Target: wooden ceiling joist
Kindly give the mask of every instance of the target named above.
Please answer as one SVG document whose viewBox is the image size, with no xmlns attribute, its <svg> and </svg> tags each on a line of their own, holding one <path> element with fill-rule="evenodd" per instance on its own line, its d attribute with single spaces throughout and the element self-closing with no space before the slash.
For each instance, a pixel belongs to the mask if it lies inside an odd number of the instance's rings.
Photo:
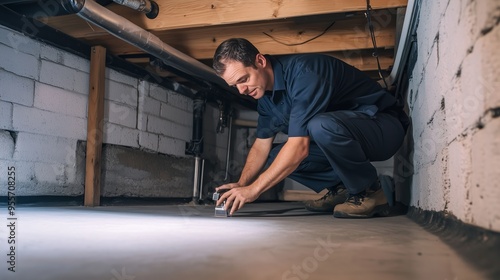
<svg viewBox="0 0 500 280">
<path fill-rule="evenodd" d="M 154 0 L 159 4 L 160 12 L 156 19 L 148 19 L 144 14 L 114 3 L 107 5 L 106 8 L 159 37 L 162 41 L 176 49 L 210 66 L 211 60 L 217 46 L 224 40 L 234 37 L 248 38 L 264 54 L 280 55 L 299 53 L 324 53 L 338 58 L 368 73 L 375 73 L 378 69 L 376 59 L 372 55 L 373 44 L 369 33 L 367 21 L 364 15 L 367 0 L 258 0 L 252 1 L 238 0 Z M 103 45 L 109 53 L 123 57 L 141 67 L 149 67 L 149 57 L 141 50 L 111 35 L 106 31 L 74 15 L 48 18 L 45 22 L 52 27 L 75 38 L 85 41 L 90 45 Z M 373 9 L 372 15 L 381 68 L 386 71 L 392 66 L 394 59 L 394 51 L 396 43 L 398 8 L 407 6 L 407 0 L 370 0 L 370 4 Z M 182 79 L 167 71 L 161 74 L 182 82 Z"/>
<path fill-rule="evenodd" d="M 366 27 L 366 18 L 358 17 L 339 20 L 329 29 L 324 34 L 313 40 L 304 44 L 300 43 L 305 41 L 322 33 L 334 21 L 324 18 L 309 23 L 301 23 L 290 19 L 244 25 L 217 26 L 158 32 L 154 33 L 164 42 L 196 59 L 208 59 L 212 57 L 216 48 L 223 40 L 233 37 L 243 37 L 253 42 L 262 53 L 273 54 L 307 53 L 320 52 L 345 51 L 372 48 L 372 42 Z M 104 45 L 112 52 L 119 55 L 140 53 L 142 52 L 132 45 L 124 43 L 110 34 L 103 36 L 81 38 L 89 43 Z M 380 25 L 376 27 L 375 33 L 377 38 L 377 46 L 383 48 L 393 48 L 395 43 L 395 16 L 384 26 Z M 283 43 L 299 44 L 294 46 L 287 46 Z M 265 33 L 273 37 L 266 36 Z"/>
<path fill-rule="evenodd" d="M 265 21 L 270 20 L 326 14 L 364 11 L 366 7 L 366 0 L 334 0 L 317 0 L 313 1 L 307 0 L 259 0 L 255 1 L 237 0 L 230 1 L 216 0 L 156 0 L 160 8 L 158 17 L 152 20 L 141 13 L 120 5 L 114 4 L 108 5 L 109 10 L 123 16 L 144 29 L 158 31 L 187 28 L 239 23 L 244 22 Z M 49 19 L 48 23 L 52 26 L 65 26 L 69 28 L 83 27 L 82 20 L 76 16 L 68 15 Z M 408 0 L 371 0 L 370 4 L 373 9 L 386 9 L 406 6 Z M 87 33 L 93 32 L 91 27 L 87 26 L 86 30 L 81 30 Z"/>
</svg>

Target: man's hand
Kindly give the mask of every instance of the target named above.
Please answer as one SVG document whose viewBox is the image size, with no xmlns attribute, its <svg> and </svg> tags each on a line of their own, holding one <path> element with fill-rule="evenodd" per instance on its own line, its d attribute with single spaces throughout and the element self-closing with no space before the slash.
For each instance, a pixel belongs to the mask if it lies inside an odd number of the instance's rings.
<svg viewBox="0 0 500 280">
<path fill-rule="evenodd" d="M 244 187 L 238 183 L 230 183 L 228 184 L 222 185 L 216 188 L 215 190 L 218 192 L 222 190 L 229 190 L 235 188 Z"/>
<path fill-rule="evenodd" d="M 225 207 L 227 211 L 231 207 L 229 215 L 233 215 L 236 211 L 240 209 L 247 203 L 252 202 L 258 198 L 259 192 L 254 188 L 247 186 L 244 187 L 239 185 L 238 183 L 232 183 L 230 184 L 223 185 L 215 189 L 216 191 L 223 190 L 229 190 L 222 194 L 222 195 L 217 202 L 217 206 L 221 204 L 225 199 L 226 201 Z"/>
</svg>

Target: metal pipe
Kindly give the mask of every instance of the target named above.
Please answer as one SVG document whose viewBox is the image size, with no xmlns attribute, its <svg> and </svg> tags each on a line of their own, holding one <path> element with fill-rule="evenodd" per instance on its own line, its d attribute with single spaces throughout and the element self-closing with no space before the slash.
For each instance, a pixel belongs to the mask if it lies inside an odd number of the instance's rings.
<svg viewBox="0 0 500 280">
<path fill-rule="evenodd" d="M 201 156 L 203 153 L 203 118 L 205 107 L 205 100 L 201 98 L 196 98 L 193 102 L 193 121 L 192 140 L 187 145 L 186 150 L 186 154 L 190 154 L 195 156 L 195 165 L 193 185 L 193 200 L 195 203 L 201 199 L 202 193 L 201 188 L 202 190 L 201 181 L 202 183 L 203 170 L 204 166 L 199 166 L 204 164 Z"/>
<path fill-rule="evenodd" d="M 205 159 L 202 159 L 200 176 L 199 183 L 199 200 L 202 201 L 203 199 L 203 181 L 204 175 Z"/>
<path fill-rule="evenodd" d="M 197 201 L 200 194 L 199 193 L 200 178 L 201 160 L 202 160 L 200 156 L 196 156 L 195 159 L 194 175 L 193 190 L 193 201 Z"/>
<path fill-rule="evenodd" d="M 228 92 L 235 93 L 234 89 L 228 86 L 226 82 L 216 74 L 212 68 L 168 45 L 161 41 L 158 37 L 151 33 L 134 24 L 125 18 L 112 12 L 91 0 L 62 0 L 64 8 L 75 13 L 80 17 L 106 30 L 111 34 L 152 55 L 163 61 L 164 63 L 190 75 L 197 77 L 203 80 L 210 81 Z"/>
<path fill-rule="evenodd" d="M 115 3 L 128 7 L 137 11 L 145 13 L 145 14 L 149 19 L 153 19 L 156 18 L 159 12 L 159 7 L 157 3 L 153 1 L 147 0 L 113 0 Z"/>
</svg>

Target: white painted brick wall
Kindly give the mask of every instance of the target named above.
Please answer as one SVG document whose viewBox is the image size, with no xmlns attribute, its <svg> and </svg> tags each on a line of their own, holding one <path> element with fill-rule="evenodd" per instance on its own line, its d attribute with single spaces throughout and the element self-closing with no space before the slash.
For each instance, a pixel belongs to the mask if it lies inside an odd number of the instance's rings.
<svg viewBox="0 0 500 280">
<path fill-rule="evenodd" d="M 14 74 L 4 71 L 0 70 L 0 100 L 7 101 L 28 106 L 32 106 L 34 97 L 34 81 L 30 79 L 23 77 L 18 76 Z"/>
<path fill-rule="evenodd" d="M 454 215 L 465 222 L 500 232 L 500 218 L 497 214 L 500 210 L 497 179 L 500 175 L 497 166 L 500 159 L 500 132 L 497 118 L 492 118 L 489 109 L 500 107 L 500 96 L 497 91 L 500 86 L 500 29 L 497 23 L 498 15 L 498 1 L 492 0 L 478 1 L 423 1 L 418 31 L 418 47 L 419 57 L 409 86 L 415 97 L 411 101 L 414 144 L 412 190 L 411 204 L 426 210 L 445 211 Z M 441 99 L 445 100 L 445 109 L 441 110 Z M 476 126 L 480 119 L 484 127 L 480 129 Z"/>
<path fill-rule="evenodd" d="M 153 133 L 165 135 L 169 135 L 172 134 L 171 122 L 168 121 L 154 116 L 149 115 L 147 119 L 147 131 Z"/>
<path fill-rule="evenodd" d="M 12 129 L 12 103 L 6 102 L 0 100 L 0 129 L 8 129 L 8 130 Z"/>
<path fill-rule="evenodd" d="M 161 109 L 160 116 L 165 119 L 170 120 L 179 124 L 186 126 L 191 126 L 193 123 L 193 113 L 191 112 L 186 111 L 170 105 L 171 104 L 162 103 L 161 105 Z M 210 120 L 212 119 L 208 119 L 206 120 Z"/>
<path fill-rule="evenodd" d="M 89 73 L 90 65 L 89 60 L 83 58 L 72 54 L 67 52 L 62 52 L 62 51 L 45 44 L 41 44 L 40 58 L 51 61 L 55 63 L 69 67 L 82 72 Z"/>
<path fill-rule="evenodd" d="M 105 99 L 111 100 L 120 103 L 135 107 L 137 106 L 137 101 L 138 95 L 137 88 L 134 87 L 128 84 L 125 84 L 111 80 L 106 80 L 105 85 Z"/>
<path fill-rule="evenodd" d="M 498 53 L 500 46 L 500 30 L 498 26 L 492 31 L 479 39 L 476 45 L 476 49 L 478 50 L 478 54 L 483 64 L 483 68 L 488 70 L 486 71 L 482 71 L 482 78 L 479 83 L 478 88 L 476 91 L 484 93 L 486 106 L 491 107 L 500 104 L 500 95 L 498 91 L 500 88 L 500 56 L 498 55 L 489 56 L 484 54 Z"/>
<path fill-rule="evenodd" d="M 6 27 L 0 25 L 0 44 L 8 46 L 14 50 L 15 53 L 20 52 L 31 55 L 35 57 L 40 57 L 40 42 L 34 41 L 20 33 L 14 32 Z"/>
<path fill-rule="evenodd" d="M 146 114 L 142 114 L 141 112 L 138 113 L 137 122 L 137 129 L 141 131 L 147 131 L 147 127 L 148 117 Z"/>
<path fill-rule="evenodd" d="M 16 161 L 0 161 L 0 168 L 5 171 L 10 166 L 15 167 L 16 175 L 16 184 L 23 187 L 16 189 L 16 196 L 22 196 L 45 195 L 66 195 L 71 196 L 83 194 L 83 186 L 77 184 L 65 183 L 65 178 L 68 178 L 66 169 L 61 170 L 59 165 L 46 164 L 40 163 Z M 3 175 L 0 179 L 0 192 L 5 193 L 7 192 L 7 177 Z M 64 173 L 60 174 L 62 170 Z"/>
<path fill-rule="evenodd" d="M 471 200 L 470 199 L 469 187 L 471 183 L 472 164 L 471 155 L 470 153 L 472 136 L 469 135 L 465 137 L 452 142 L 448 147 L 449 151 L 449 166 L 452 168 L 448 168 L 450 183 L 450 194 L 452 194 L 454 199 L 450 199 L 448 208 L 451 213 L 458 217 L 464 217 L 470 223 L 470 216 L 469 218 Z"/>
<path fill-rule="evenodd" d="M 84 95 L 37 82 L 35 84 L 35 94 L 34 107 L 56 113 L 82 118 L 86 118 L 87 112 L 87 103 L 88 97 Z"/>
<path fill-rule="evenodd" d="M 56 184 L 60 186 L 64 186 L 67 182 L 67 178 L 65 174 L 65 165 L 56 163 L 40 163 L 38 162 L 34 164 L 34 169 L 35 177 L 38 182 L 49 182 L 51 183 L 56 182 Z"/>
<path fill-rule="evenodd" d="M 188 141 L 191 139 L 192 129 L 189 127 L 183 126 L 164 119 L 150 115 L 148 116 L 147 131 L 149 132 L 171 137 L 186 141 Z"/>
<path fill-rule="evenodd" d="M 5 159 L 9 160 L 13 158 L 12 157 L 14 152 L 14 141 L 10 133 L 7 131 L 0 130 L 0 148 L 1 146 L 0 153 L 0 159 Z"/>
<path fill-rule="evenodd" d="M 138 109 L 137 128 L 141 131 L 147 131 L 147 129 L 148 115 L 144 113 L 144 99 L 148 94 L 148 92 L 150 88 L 150 83 L 146 81 L 140 80 L 138 83 Z"/>
<path fill-rule="evenodd" d="M 125 127 L 110 123 L 106 123 L 104 126 L 104 130 L 103 141 L 106 143 L 139 148 L 139 131 L 137 130 Z"/>
<path fill-rule="evenodd" d="M 88 68 L 85 72 L 77 70 L 71 67 L 45 60 L 41 60 L 40 79 L 41 82 L 72 91 L 87 95 L 89 91 L 89 79 Z"/>
<path fill-rule="evenodd" d="M 6 171 L 10 167 L 14 167 L 16 172 L 16 184 L 24 186 L 21 188 L 16 188 L 16 196 L 28 195 L 32 195 L 37 191 L 25 185 L 32 183 L 35 177 L 34 170 L 34 162 L 6 161 L 0 160 L 0 170 Z M 0 176 L 0 192 L 4 194 L 7 193 L 7 176 Z"/>
<path fill-rule="evenodd" d="M 172 125 L 173 132 L 175 132 L 174 137 L 185 141 L 190 141 L 192 138 L 192 128 L 190 127 L 185 126 L 177 124 L 178 123 L 171 123 Z"/>
<path fill-rule="evenodd" d="M 462 5 L 461 1 L 449 1 L 449 4 L 446 10 L 446 17 L 440 17 L 441 22 L 439 26 L 439 32 L 440 36 L 439 45 L 439 58 L 444 62 L 441 66 L 439 77 L 443 80 L 441 82 L 448 82 L 452 80 L 460 66 L 464 57 L 466 56 L 467 50 L 472 45 L 473 39 L 473 35 L 469 33 L 469 28 L 464 25 L 467 20 L 462 14 Z M 460 34 L 461 42 L 457 44 L 456 39 L 458 34 Z"/>
<path fill-rule="evenodd" d="M 490 70 L 484 68 L 483 54 L 477 51 L 467 56 L 462 63 L 461 88 L 459 99 L 461 101 L 462 112 L 461 116 L 464 128 L 474 125 L 477 121 L 476 117 L 482 115 L 490 104 L 485 104 L 485 89 L 489 87 L 490 81 L 484 79 L 484 74 Z"/>
<path fill-rule="evenodd" d="M 473 169 L 473 173 L 471 173 L 469 192 L 471 202 L 470 217 L 469 222 L 487 228 L 491 230 L 500 231 L 500 206 L 499 202 L 500 192 L 500 184 L 498 178 L 500 178 L 500 168 L 497 167 L 500 160 L 500 118 L 494 119 L 481 130 L 476 133 L 472 136 L 471 157 Z"/>
<path fill-rule="evenodd" d="M 156 134 L 145 132 L 140 132 L 139 135 L 139 147 L 147 149 L 153 151 L 158 151 L 159 136 Z"/>
<path fill-rule="evenodd" d="M 435 160 L 438 152 L 446 147 L 448 143 L 448 135 L 446 134 L 446 130 L 441 129 L 445 127 L 444 116 L 444 112 L 439 110 L 435 112 L 433 120 L 422 132 L 418 137 L 414 138 L 419 140 L 414 142 L 414 159 L 418 161 L 421 164 L 426 164 L 431 162 Z"/>
<path fill-rule="evenodd" d="M 146 96 L 142 97 L 141 98 L 142 108 L 142 112 L 148 114 L 154 115 L 155 116 L 159 116 L 160 114 L 161 105 L 160 101 L 157 100 Z"/>
<path fill-rule="evenodd" d="M 13 129 L 17 131 L 28 132 L 77 139 L 86 139 L 86 133 L 87 123 L 86 119 L 69 116 L 62 117 L 60 114 L 33 108 L 31 108 L 19 105 L 14 105 L 13 110 Z"/>
<path fill-rule="evenodd" d="M 20 161 L 29 161 L 51 163 L 61 163 L 70 165 L 76 150 L 76 139 L 71 139 L 30 133 L 20 132 L 17 137 L 13 159 Z"/>
<path fill-rule="evenodd" d="M 168 95 L 167 90 L 157 85 L 153 84 L 149 86 L 149 96 L 155 99 L 166 103 L 168 99 Z"/>
<path fill-rule="evenodd" d="M 138 80 L 136 79 L 121 73 L 117 71 L 112 69 L 106 68 L 105 73 L 105 77 L 109 80 L 123 84 L 127 85 L 131 87 L 137 88 L 138 84 Z"/>
<path fill-rule="evenodd" d="M 27 78 L 36 79 L 38 78 L 38 67 L 39 61 L 35 56 L 21 52 L 15 50 L 7 46 L 0 44 L 0 62 L 1 60 L 0 68 L 4 69 L 8 71 Z"/>
<path fill-rule="evenodd" d="M 112 123 L 124 126 L 135 129 L 137 126 L 137 111 L 135 107 L 131 107 L 126 105 L 124 105 L 110 101 L 105 100 L 104 105 L 104 119 L 109 122 Z"/>
<path fill-rule="evenodd" d="M 159 152 L 176 156 L 185 157 L 185 142 L 181 140 L 165 136 L 160 135 L 159 137 L 159 141 L 158 148 Z"/>
<path fill-rule="evenodd" d="M 169 93 L 167 97 L 168 99 L 168 104 L 169 104 L 180 109 L 182 109 L 187 111 L 192 112 L 192 100 L 187 98 L 187 97 L 181 95 L 173 92 L 172 91 L 168 91 Z"/>
<path fill-rule="evenodd" d="M 0 166 L 3 171 L 9 165 L 15 165 L 19 172 L 18 181 L 26 187 L 17 195 L 74 195 L 83 193 L 82 187 L 75 183 L 78 175 L 75 156 L 77 140 L 86 140 L 89 72 L 89 61 L 45 44 L 37 42 L 13 31 L 0 27 L 0 117 L 0 129 L 8 129 L 19 133 L 15 147 L 9 132 L 0 130 Z M 104 143 L 140 148 L 181 157 L 185 157 L 185 143 L 191 140 L 192 126 L 192 100 L 155 84 L 139 80 L 110 69 L 106 69 Z M 226 136 L 215 136 L 215 130 L 209 130 L 206 137 L 216 140 L 211 147 L 204 147 L 222 155 L 221 140 L 225 141 Z M 6 185 L 2 183 L 0 190 Z"/>
</svg>

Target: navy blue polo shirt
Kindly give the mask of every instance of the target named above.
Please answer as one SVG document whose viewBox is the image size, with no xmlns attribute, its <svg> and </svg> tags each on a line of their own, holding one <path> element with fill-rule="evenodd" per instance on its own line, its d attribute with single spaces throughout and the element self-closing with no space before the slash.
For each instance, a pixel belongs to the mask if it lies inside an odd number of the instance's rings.
<svg viewBox="0 0 500 280">
<path fill-rule="evenodd" d="M 274 86 L 272 91 L 266 91 L 263 97 L 258 100 L 257 110 L 259 114 L 257 130 L 257 138 L 269 138 L 281 131 L 290 137 L 299 136 L 308 136 L 307 124 L 316 114 L 338 110 L 350 110 L 363 112 L 371 116 L 395 104 L 396 99 L 376 82 L 359 70 L 333 57 L 319 54 L 301 54 L 276 57 L 268 55 L 265 56 L 272 64 L 274 75 Z"/>
</svg>

